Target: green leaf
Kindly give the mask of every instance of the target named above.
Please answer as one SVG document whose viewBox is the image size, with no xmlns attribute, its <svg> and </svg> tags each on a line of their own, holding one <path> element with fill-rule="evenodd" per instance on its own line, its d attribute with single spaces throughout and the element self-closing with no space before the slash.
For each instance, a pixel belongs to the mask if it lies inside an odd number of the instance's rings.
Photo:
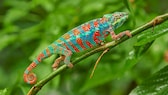
<svg viewBox="0 0 168 95">
<path fill-rule="evenodd" d="M 0 90 L 0 95 L 6 95 L 7 93 L 7 89 L 5 88 L 6 89 Z"/>
<path fill-rule="evenodd" d="M 1 34 L 3 35 L 0 34 L 1 39 L 0 42 L 1 43 L 0 47 L 0 51 L 10 44 L 16 41 L 17 37 L 17 35 L 8 35 L 4 34 L 6 35 Z"/>
<path fill-rule="evenodd" d="M 110 70 L 110 66 L 104 65 L 100 67 L 99 65 L 100 68 L 97 68 L 96 72 L 95 70 L 95 74 L 91 79 L 87 79 L 86 83 L 84 85 L 80 90 L 82 92 L 88 91 L 87 90 L 102 84 L 105 82 L 106 82 L 110 79 L 111 81 L 111 77 L 112 77 L 110 72 L 112 72 L 108 70 Z M 97 72 L 98 76 L 96 74 Z"/>
<path fill-rule="evenodd" d="M 149 29 L 145 31 L 140 35 L 137 37 L 137 41 L 134 46 L 134 50 L 132 50 L 127 58 L 126 63 L 125 67 L 126 65 L 126 68 L 124 69 L 128 70 L 134 66 L 137 62 L 140 57 L 145 53 L 152 44 L 156 38 L 157 38 L 165 34 L 165 32 L 166 34 L 168 30 L 167 23 L 168 25 L 168 21 L 167 21 L 162 24 L 156 27 L 154 27 L 154 31 L 156 32 L 151 32 L 151 29 Z"/>
<path fill-rule="evenodd" d="M 129 54 L 129 55 L 126 60 L 125 68 L 125 72 L 126 71 L 133 67 L 138 61 L 143 54 L 147 51 L 154 41 L 150 42 L 145 44 L 146 45 L 138 46 L 134 46 L 134 50 L 132 50 Z"/>
<path fill-rule="evenodd" d="M 168 66 L 165 66 L 164 68 L 157 72 L 152 76 L 145 80 L 137 87 L 128 95 L 167 95 L 168 91 L 167 88 L 168 90 Z"/>
<path fill-rule="evenodd" d="M 151 46 L 154 41 L 150 41 L 152 42 L 149 42 L 144 45 L 138 46 L 134 46 L 136 55 L 135 54 L 136 58 L 140 57 L 143 53 L 147 51 L 150 46 Z"/>
<path fill-rule="evenodd" d="M 14 10 L 14 8 L 9 10 L 8 11 L 8 12 L 5 17 L 4 19 L 4 23 L 7 25 L 11 23 L 24 16 L 27 14 L 27 11 L 20 9 L 15 8 Z"/>
<path fill-rule="evenodd" d="M 127 1 L 129 0 L 123 0 L 124 3 L 127 8 L 131 13 L 132 11 L 132 9 L 129 2 Z"/>
<path fill-rule="evenodd" d="M 84 15 L 85 14 L 91 13 L 95 11 L 99 11 L 103 9 L 104 7 L 104 5 L 102 3 L 98 2 L 92 2 L 94 3 L 90 3 L 84 6 L 83 11 Z"/>
<path fill-rule="evenodd" d="M 144 30 L 144 34 L 143 32 L 139 37 L 138 35 L 138 42 L 134 45 L 136 46 L 140 46 L 150 42 L 163 35 L 167 33 L 168 33 L 168 28 L 167 24 L 168 26 L 168 21 L 167 21 L 162 24 L 155 27 L 154 26 L 154 30 L 149 29 L 145 31 Z"/>
<path fill-rule="evenodd" d="M 133 26 L 135 27 L 136 25 L 136 21 L 133 10 L 130 4 L 131 2 L 130 0 L 128 3 L 128 0 L 123 0 L 123 1 L 125 5 L 129 11 L 131 13 L 129 18 L 131 18 Z M 129 4 L 129 2 L 130 2 L 130 3 Z"/>
<path fill-rule="evenodd" d="M 122 69 L 121 64 L 115 63 L 114 62 L 111 64 L 106 64 L 104 61 L 103 63 L 99 63 L 99 64 L 95 71 L 94 75 L 90 80 L 89 76 L 88 78 L 83 86 L 81 87 L 80 92 L 84 92 L 88 90 L 89 89 L 93 88 L 97 86 L 99 86 L 103 84 L 113 80 L 114 79 L 119 77 L 120 75 L 121 77 L 120 73 L 121 75 L 120 70 L 122 73 L 121 67 Z M 90 73 L 89 74 L 90 76 Z"/>
<path fill-rule="evenodd" d="M 135 50 L 131 50 L 133 51 L 130 51 L 129 55 L 126 60 L 126 64 L 125 62 L 124 66 L 125 64 L 124 68 L 125 66 L 125 71 L 126 71 L 133 67 L 137 62 L 138 61 L 135 53 Z"/>
</svg>

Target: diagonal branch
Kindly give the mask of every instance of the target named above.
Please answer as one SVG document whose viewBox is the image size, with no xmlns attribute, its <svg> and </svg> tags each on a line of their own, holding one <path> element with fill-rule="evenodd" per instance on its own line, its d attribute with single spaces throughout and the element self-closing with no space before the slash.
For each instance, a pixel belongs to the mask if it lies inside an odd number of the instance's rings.
<svg viewBox="0 0 168 95">
<path fill-rule="evenodd" d="M 43 86 L 59 74 L 65 70 L 69 68 L 65 65 L 62 65 L 61 67 L 51 73 L 47 76 L 32 87 L 29 91 L 27 95 L 34 95 L 38 93 Z M 102 46 L 97 47 L 89 52 L 88 52 L 85 54 L 77 58 L 73 61 L 72 60 L 72 64 L 76 64 L 86 58 L 98 52 L 105 50 L 105 49 L 114 47 L 119 44 L 129 39 L 129 38 L 125 36 L 126 37 L 124 37 L 121 39 L 117 41 L 107 42 L 109 43 L 107 43 Z M 144 31 L 145 30 L 155 26 L 162 23 L 167 20 L 168 20 L 168 13 L 163 15 L 158 16 L 149 22 L 137 28 L 132 31 L 131 32 L 132 36 L 134 36 Z"/>
</svg>

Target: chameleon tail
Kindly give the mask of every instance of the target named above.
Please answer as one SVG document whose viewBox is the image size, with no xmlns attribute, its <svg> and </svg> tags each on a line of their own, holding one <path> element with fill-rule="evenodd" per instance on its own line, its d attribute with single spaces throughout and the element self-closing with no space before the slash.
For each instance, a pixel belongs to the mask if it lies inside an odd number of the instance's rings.
<svg viewBox="0 0 168 95">
<path fill-rule="evenodd" d="M 50 56 L 51 55 L 53 55 L 50 53 L 54 53 L 50 51 L 50 46 L 44 50 L 42 50 L 44 51 L 40 53 L 37 57 L 26 69 L 23 76 L 25 82 L 29 84 L 35 84 L 37 80 L 37 79 L 35 74 L 31 72 L 33 68 L 34 69 L 37 65 L 39 63 L 44 59 Z"/>
<path fill-rule="evenodd" d="M 32 62 L 27 68 L 24 73 L 23 77 L 25 82 L 29 84 L 35 84 L 37 80 L 36 75 L 34 73 L 30 73 L 31 70 L 36 67 L 36 63 Z"/>
<path fill-rule="evenodd" d="M 49 48 L 47 48 L 40 53 L 37 57 L 27 68 L 24 73 L 23 77 L 25 82 L 29 84 L 35 84 L 37 80 L 36 75 L 33 73 L 31 73 L 31 70 L 36 67 L 38 63 L 39 63 L 44 59 L 48 57 L 53 54 L 57 53 L 58 54 L 64 55 L 65 56 L 64 63 L 70 67 L 74 67 L 73 66 L 70 61 L 70 60 L 72 53 L 72 52 L 61 47 L 54 44 L 52 44 L 47 47 Z"/>
</svg>

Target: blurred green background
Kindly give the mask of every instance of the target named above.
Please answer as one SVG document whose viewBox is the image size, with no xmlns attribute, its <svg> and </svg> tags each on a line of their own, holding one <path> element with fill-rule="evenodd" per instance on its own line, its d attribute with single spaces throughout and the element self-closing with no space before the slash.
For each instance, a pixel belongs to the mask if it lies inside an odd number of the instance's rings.
<svg viewBox="0 0 168 95">
<path fill-rule="evenodd" d="M 101 17 L 105 14 L 112 13 L 118 11 L 122 11 L 132 14 L 127 21 L 121 28 L 115 31 L 118 32 L 125 30 L 132 30 L 137 27 L 144 24 L 149 21 L 156 16 L 168 12 L 167 6 L 168 2 L 167 0 L 127 0 L 131 8 L 131 13 L 130 12 L 123 0 L 1 0 L 0 3 L 0 90 L 7 89 L 7 95 L 25 95 L 29 90 L 32 87 L 23 82 L 23 73 L 26 68 L 37 55 L 41 51 L 48 45 L 54 41 L 69 30 L 83 23 L 93 19 Z M 164 35 L 155 41 L 149 49 L 140 59 L 137 64 L 130 69 L 126 71 L 125 70 L 127 64 L 125 62 L 128 56 L 130 51 L 133 50 L 133 45 L 137 38 L 132 38 L 129 40 L 112 49 L 107 53 L 103 57 L 100 62 L 96 70 L 92 79 L 89 79 L 89 76 L 94 65 L 97 59 L 101 53 L 98 53 L 87 58 L 88 59 L 83 60 L 73 68 L 67 70 L 56 77 L 46 85 L 42 88 L 38 95 L 126 95 L 134 88 L 143 80 L 167 64 L 164 58 L 164 54 L 168 47 L 168 41 L 167 37 L 168 35 Z M 39 80 L 43 79 L 47 75 L 52 71 L 51 65 L 58 56 L 54 55 L 42 62 L 34 71 L 36 73 Z M 87 51 L 77 54 L 73 54 L 73 59 L 81 55 Z M 107 38 L 106 41 L 111 41 L 111 38 Z"/>
</svg>

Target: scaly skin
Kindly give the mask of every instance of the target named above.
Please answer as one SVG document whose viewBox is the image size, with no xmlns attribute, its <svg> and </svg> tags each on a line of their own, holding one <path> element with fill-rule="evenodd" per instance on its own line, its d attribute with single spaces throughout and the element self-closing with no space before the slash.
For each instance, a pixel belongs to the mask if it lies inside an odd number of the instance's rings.
<svg viewBox="0 0 168 95">
<path fill-rule="evenodd" d="M 79 26 L 74 28 L 68 32 L 66 33 L 50 45 L 40 53 L 37 57 L 27 68 L 24 73 L 24 81 L 29 84 L 35 84 L 37 79 L 35 75 L 36 74 L 30 73 L 32 69 L 36 67 L 37 63 L 38 64 L 44 59 L 52 55 L 53 54 L 60 54 L 61 56 L 55 60 L 55 62 L 52 67 L 55 69 L 57 68 L 60 62 L 64 60 L 64 63 L 69 67 L 73 67 L 73 66 L 70 61 L 71 57 L 71 55 L 75 52 L 80 52 L 87 49 L 91 48 L 97 45 L 100 45 L 108 35 L 111 35 L 112 39 L 117 40 L 123 36 L 126 35 L 130 37 L 131 37 L 131 33 L 130 35 L 129 31 L 122 32 L 117 35 L 115 34 L 114 30 L 121 26 L 126 20 L 128 18 L 128 14 L 127 14 L 124 12 L 116 12 L 112 14 L 107 14 L 105 15 L 101 18 L 95 19 L 85 23 Z"/>
</svg>

